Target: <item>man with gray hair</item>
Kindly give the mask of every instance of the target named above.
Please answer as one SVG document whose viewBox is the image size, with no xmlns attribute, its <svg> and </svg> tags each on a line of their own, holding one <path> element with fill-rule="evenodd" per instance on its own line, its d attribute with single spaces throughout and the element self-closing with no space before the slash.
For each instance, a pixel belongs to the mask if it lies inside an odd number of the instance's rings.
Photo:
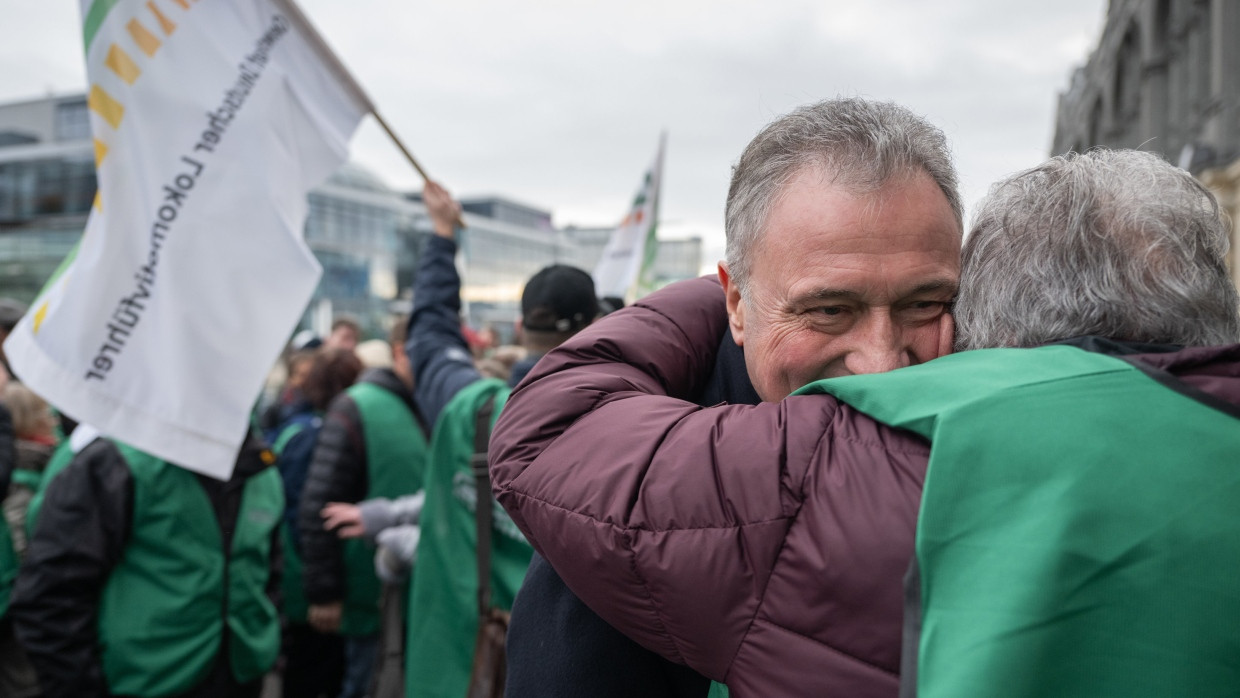
<svg viewBox="0 0 1240 698">
<path fill-rule="evenodd" d="M 727 260 L 719 269 L 727 304 L 716 309 L 708 346 L 701 351 L 703 379 L 686 397 L 700 404 L 778 402 L 803 384 L 822 378 L 878 372 L 928 361 L 950 350 L 950 320 L 945 312 L 957 289 L 962 208 L 946 139 L 940 130 L 900 105 L 860 99 L 834 99 L 804 106 L 768 124 L 744 150 L 734 170 L 726 207 Z M 514 605 L 509 638 L 509 698 L 644 697 L 705 696 L 708 680 L 684 667 L 684 657 L 668 663 L 630 641 L 581 604 L 547 562 L 536 555 Z M 900 610 L 899 576 L 908 559 L 899 559 L 884 595 L 871 606 L 882 611 L 857 614 L 839 623 L 842 632 L 869 636 L 871 623 L 898 630 Z M 872 664 L 894 674 L 899 662 L 899 649 L 867 641 L 849 644 L 859 666 Z M 878 488 L 898 500 L 903 483 L 888 480 Z M 594 453 L 600 466 L 613 456 L 608 450 Z"/>
<path fill-rule="evenodd" d="M 728 685 L 734 697 L 792 695 L 919 696 L 1223 696 L 1240 684 L 1239 643 L 1230 620 L 1240 616 L 1235 560 L 1240 559 L 1240 474 L 1240 309 L 1224 263 L 1229 238 L 1215 199 L 1186 173 L 1147 153 L 1097 151 L 1060 157 L 997 184 L 983 204 L 965 246 L 955 321 L 961 353 L 883 374 L 816 380 L 775 405 L 698 407 L 689 398 L 704 384 L 729 296 L 707 279 L 676 284 L 601 322 L 546 358 L 509 402 L 492 438 L 492 474 L 499 500 L 573 590 L 603 618 L 640 643 Z M 904 617 L 889 608 L 910 568 Z"/>
</svg>

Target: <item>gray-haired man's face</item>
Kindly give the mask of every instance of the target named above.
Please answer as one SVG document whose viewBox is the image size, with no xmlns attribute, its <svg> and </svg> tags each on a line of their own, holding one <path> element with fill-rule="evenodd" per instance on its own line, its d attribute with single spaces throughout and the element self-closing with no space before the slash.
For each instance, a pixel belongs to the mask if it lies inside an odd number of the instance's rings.
<svg viewBox="0 0 1240 698">
<path fill-rule="evenodd" d="M 924 173 L 894 179 L 874 193 L 857 195 L 834 183 L 816 166 L 803 169 L 790 181 L 772 209 L 763 234 L 750 252 L 750 278 L 745 299 L 721 267 L 733 336 L 744 349 L 749 376 L 762 400 L 776 401 L 805 384 L 822 378 L 880 372 L 927 361 L 950 351 L 952 327 L 948 311 L 959 279 L 960 233 L 951 207 L 931 177 Z"/>
</svg>

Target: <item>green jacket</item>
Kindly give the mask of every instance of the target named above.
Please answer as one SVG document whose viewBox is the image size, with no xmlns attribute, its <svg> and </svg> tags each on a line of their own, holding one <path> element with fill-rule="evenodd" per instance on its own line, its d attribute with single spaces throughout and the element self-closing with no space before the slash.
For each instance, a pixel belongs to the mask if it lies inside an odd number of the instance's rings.
<svg viewBox="0 0 1240 698">
<path fill-rule="evenodd" d="M 478 590 L 476 552 L 477 535 L 475 513 L 478 496 L 470 462 L 474 449 L 476 415 L 483 404 L 494 395 L 495 407 L 491 424 L 497 419 L 510 390 L 505 383 L 494 378 L 474 382 L 455 396 L 441 412 L 431 441 L 431 457 L 426 476 L 426 498 L 420 521 L 422 530 L 408 608 L 408 637 L 406 653 L 406 698 L 463 696 L 467 689 L 477 628 Z M 523 580 L 533 551 L 512 521 L 489 493 L 483 493 L 484 504 L 494 509 L 494 531 L 492 537 L 492 603 L 508 610 Z"/>
<path fill-rule="evenodd" d="M 827 392 L 885 424 L 914 431 L 932 443 L 916 539 L 921 609 L 916 684 L 920 698 L 988 696 L 1127 697 L 1234 695 L 1240 680 L 1240 636 L 1234 629 L 1240 614 L 1240 519 L 1235 513 L 1240 496 L 1240 408 L 1204 394 L 1161 370 L 1069 346 L 972 351 L 886 374 L 821 381 L 800 392 Z"/>
<path fill-rule="evenodd" d="M 127 446 L 117 444 L 133 476 L 133 515 L 123 555 L 108 577 L 100 598 L 98 634 L 103 667 L 111 693 L 138 696 L 173 695 L 193 688 L 211 672 L 225 637 L 233 676 L 243 683 L 260 677 L 272 667 L 279 650 L 279 625 L 275 608 L 267 595 L 274 533 L 283 507 L 283 492 L 277 471 L 270 467 L 246 480 L 229 549 L 225 550 L 221 527 L 211 502 L 194 474 Z"/>
</svg>

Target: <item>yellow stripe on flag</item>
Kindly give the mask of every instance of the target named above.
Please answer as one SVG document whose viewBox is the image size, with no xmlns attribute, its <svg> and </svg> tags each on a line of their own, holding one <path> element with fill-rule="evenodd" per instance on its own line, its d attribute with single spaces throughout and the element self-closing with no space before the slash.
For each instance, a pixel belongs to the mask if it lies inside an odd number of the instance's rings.
<svg viewBox="0 0 1240 698">
<path fill-rule="evenodd" d="M 101 192 L 97 190 L 93 203 L 93 206 L 97 211 L 102 212 L 102 207 Z"/>
<path fill-rule="evenodd" d="M 156 17 L 165 36 L 171 36 L 176 29 L 177 25 L 166 17 L 158 8 L 152 0 L 147 2 L 147 7 Z"/>
<path fill-rule="evenodd" d="M 94 146 L 96 167 L 98 168 L 109 150 L 106 144 L 98 139 L 94 139 Z"/>
<path fill-rule="evenodd" d="M 188 0 L 174 0 L 175 3 L 182 8 L 187 10 L 191 8 L 190 7 Z"/>
<path fill-rule="evenodd" d="M 141 70 L 129 55 L 116 44 L 111 44 L 104 64 L 128 84 L 132 85 L 141 74 Z"/>
<path fill-rule="evenodd" d="M 119 127 L 124 115 L 125 107 L 104 90 L 96 85 L 92 85 L 88 100 L 89 108 L 101 117 L 115 129 Z"/>
<path fill-rule="evenodd" d="M 143 52 L 149 57 L 153 57 L 158 50 L 162 45 L 158 38 L 142 25 L 137 19 L 133 19 L 127 25 L 127 29 L 131 37 Z"/>
<path fill-rule="evenodd" d="M 35 314 L 33 320 L 33 327 L 32 329 L 34 334 L 38 334 L 39 331 L 48 311 L 48 302 L 44 302 L 38 309 Z"/>
</svg>

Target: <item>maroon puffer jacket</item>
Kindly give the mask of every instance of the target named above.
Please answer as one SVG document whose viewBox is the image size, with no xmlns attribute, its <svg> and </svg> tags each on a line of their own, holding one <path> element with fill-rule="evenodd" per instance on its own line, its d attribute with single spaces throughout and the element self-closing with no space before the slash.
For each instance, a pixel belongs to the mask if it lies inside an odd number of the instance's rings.
<svg viewBox="0 0 1240 698">
<path fill-rule="evenodd" d="M 604 319 L 546 357 L 508 401 L 491 441 L 492 474 L 498 498 L 571 589 L 604 619 L 643 645 L 729 685 L 734 698 L 785 696 L 896 696 L 902 617 L 902 580 L 912 558 L 914 530 L 929 446 L 917 437 L 879 425 L 824 395 L 789 397 L 780 403 L 703 409 L 683 400 L 697 393 L 707 379 L 727 320 L 723 294 L 716 279 L 700 279 L 675 285 Z"/>
</svg>

